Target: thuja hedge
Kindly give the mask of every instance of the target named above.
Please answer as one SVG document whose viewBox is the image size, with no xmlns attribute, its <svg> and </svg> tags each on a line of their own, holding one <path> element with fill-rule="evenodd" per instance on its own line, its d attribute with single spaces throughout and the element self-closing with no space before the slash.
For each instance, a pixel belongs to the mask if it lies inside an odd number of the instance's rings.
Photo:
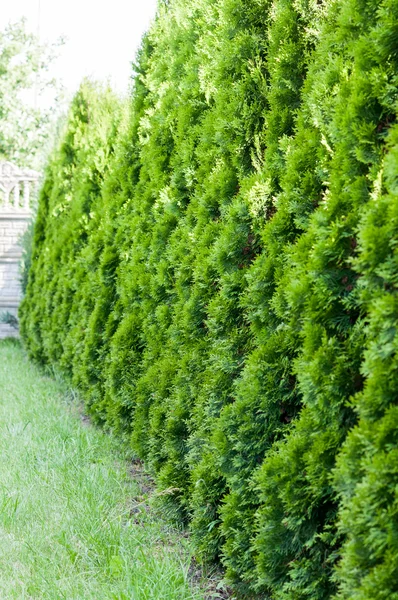
<svg viewBox="0 0 398 600">
<path fill-rule="evenodd" d="M 398 3 L 394 0 L 175 0 L 160 2 L 157 17 L 139 52 L 129 106 L 121 106 L 112 93 L 86 81 L 73 101 L 62 142 L 50 160 L 40 198 L 27 293 L 21 308 L 21 331 L 31 357 L 62 369 L 82 391 L 93 418 L 120 433 L 154 473 L 166 505 L 189 523 L 200 556 L 221 561 L 238 596 L 289 600 L 398 599 L 398 294 Z"/>
</svg>

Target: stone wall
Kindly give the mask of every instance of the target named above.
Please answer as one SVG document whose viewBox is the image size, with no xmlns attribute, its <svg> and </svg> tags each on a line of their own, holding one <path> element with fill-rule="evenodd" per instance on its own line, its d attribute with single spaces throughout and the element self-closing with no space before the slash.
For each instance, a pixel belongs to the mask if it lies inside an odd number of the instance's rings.
<svg viewBox="0 0 398 600">
<path fill-rule="evenodd" d="M 0 212 L 0 313 L 7 312 L 17 315 L 18 307 L 21 297 L 21 289 L 20 282 L 19 265 L 22 254 L 22 250 L 20 244 L 20 238 L 26 229 L 31 217 L 30 212 L 11 213 L 6 213 Z M 9 326 L 0 323 L 0 339 L 9 336 L 17 336 L 17 331 Z"/>
<path fill-rule="evenodd" d="M 0 163 L 0 314 L 7 312 L 17 316 L 18 308 L 21 298 L 21 291 L 19 266 L 22 255 L 21 238 L 27 227 L 32 215 L 34 196 L 33 192 L 36 188 L 39 177 L 38 173 L 29 169 L 21 169 L 8 161 Z M 0 323 L 0 339 L 9 336 L 17 336 L 18 332 L 8 325 Z"/>
</svg>

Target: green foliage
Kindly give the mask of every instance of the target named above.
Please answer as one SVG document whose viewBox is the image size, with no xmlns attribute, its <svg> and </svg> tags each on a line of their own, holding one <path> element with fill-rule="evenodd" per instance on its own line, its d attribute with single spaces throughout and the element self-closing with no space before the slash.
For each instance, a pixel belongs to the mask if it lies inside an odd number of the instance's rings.
<svg viewBox="0 0 398 600">
<path fill-rule="evenodd" d="M 32 357 L 61 366 L 82 390 L 93 417 L 120 433 L 153 470 L 168 507 L 189 523 L 199 554 L 205 559 L 220 559 L 236 592 L 243 597 L 269 597 L 275 600 L 395 598 L 396 588 L 395 414 L 395 331 L 397 148 L 397 6 L 393 0 L 340 0 L 324 3 L 313 0 L 194 0 L 159 4 L 158 16 L 139 53 L 131 105 L 121 114 L 109 92 L 101 93 L 86 84 L 74 100 L 62 145 L 50 163 L 40 201 L 27 294 L 21 309 L 21 331 Z"/>
</svg>

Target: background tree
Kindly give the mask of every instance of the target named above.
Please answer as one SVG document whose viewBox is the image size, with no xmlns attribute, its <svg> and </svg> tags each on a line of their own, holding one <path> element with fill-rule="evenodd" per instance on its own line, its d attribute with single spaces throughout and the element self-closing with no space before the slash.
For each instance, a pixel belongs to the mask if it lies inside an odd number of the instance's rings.
<svg viewBox="0 0 398 600">
<path fill-rule="evenodd" d="M 50 67 L 57 54 L 57 49 L 63 43 L 62 39 L 53 44 L 41 44 L 37 36 L 26 29 L 26 23 L 24 19 L 8 24 L 4 30 L 0 32 L 0 157 L 16 162 L 20 165 L 38 168 L 43 164 L 59 111 L 62 87 L 50 74 Z"/>
</svg>

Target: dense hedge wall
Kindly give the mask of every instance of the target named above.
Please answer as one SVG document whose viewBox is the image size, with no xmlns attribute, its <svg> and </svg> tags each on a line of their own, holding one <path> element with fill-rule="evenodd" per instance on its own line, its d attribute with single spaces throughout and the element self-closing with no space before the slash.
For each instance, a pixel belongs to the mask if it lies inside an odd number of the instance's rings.
<svg viewBox="0 0 398 600">
<path fill-rule="evenodd" d="M 33 358 L 62 368 L 82 391 L 92 416 L 123 435 L 154 472 L 168 505 L 189 523 L 200 554 L 209 559 L 220 558 L 238 595 L 287 600 L 398 599 L 398 295 L 398 3 L 394 0 L 164 0 L 138 55 L 134 88 L 128 107 L 121 107 L 110 91 L 85 82 L 73 102 L 62 144 L 52 157 L 41 194 L 27 294 L 21 308 L 22 335 Z"/>
</svg>

